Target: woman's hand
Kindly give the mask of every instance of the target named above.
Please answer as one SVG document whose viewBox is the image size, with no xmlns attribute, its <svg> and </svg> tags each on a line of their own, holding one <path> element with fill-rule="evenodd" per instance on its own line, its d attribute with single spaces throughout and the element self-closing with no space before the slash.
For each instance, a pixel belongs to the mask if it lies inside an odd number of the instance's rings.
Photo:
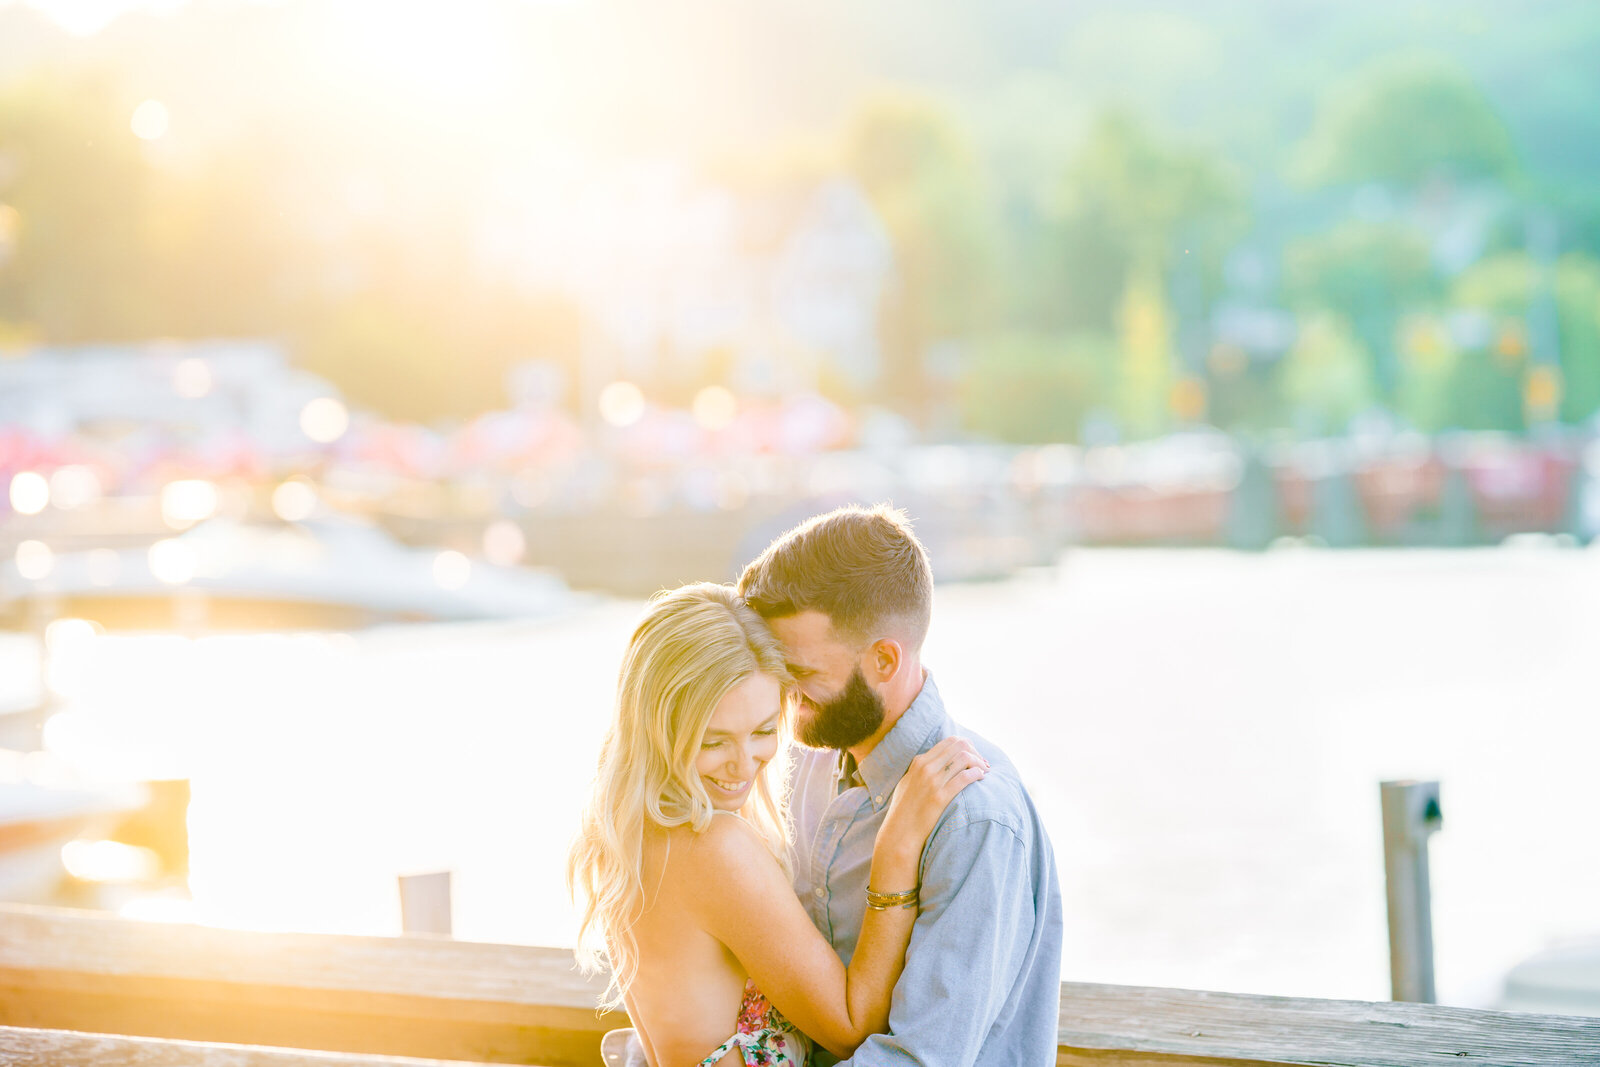
<svg viewBox="0 0 1600 1067">
<path fill-rule="evenodd" d="M 879 853 L 891 868 L 880 873 L 901 872 L 909 859 L 913 878 L 924 844 L 950 801 L 966 786 L 984 777 L 989 765 L 968 740 L 953 736 L 944 739 L 912 760 L 910 767 L 895 788 L 876 840 L 873 869 L 880 874 Z M 880 891 L 894 891 L 908 886 L 875 884 L 873 888 Z"/>
</svg>

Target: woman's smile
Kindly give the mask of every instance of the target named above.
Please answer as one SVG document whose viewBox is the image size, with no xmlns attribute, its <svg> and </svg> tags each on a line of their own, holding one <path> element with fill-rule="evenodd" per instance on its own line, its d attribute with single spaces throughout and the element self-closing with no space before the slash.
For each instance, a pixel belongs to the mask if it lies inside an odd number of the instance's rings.
<svg viewBox="0 0 1600 1067">
<path fill-rule="evenodd" d="M 781 686 L 770 674 L 756 673 L 743 680 L 727 692 L 714 710 L 702 739 L 696 766 L 714 808 L 733 812 L 742 806 L 756 780 L 779 748 L 778 723 L 781 713 Z"/>
</svg>

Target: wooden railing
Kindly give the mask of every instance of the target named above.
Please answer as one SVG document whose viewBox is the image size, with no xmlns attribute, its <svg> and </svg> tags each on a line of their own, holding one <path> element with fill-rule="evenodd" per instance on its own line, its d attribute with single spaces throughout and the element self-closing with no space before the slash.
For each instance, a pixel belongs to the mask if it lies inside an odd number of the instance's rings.
<svg viewBox="0 0 1600 1067">
<path fill-rule="evenodd" d="M 598 983 L 578 974 L 565 950 L 482 944 L 427 937 L 385 938 L 259 933 L 148 923 L 76 911 L 0 906 L 0 1064 L 90 1063 L 222 1067 L 367 1067 L 399 1057 L 569 1067 L 599 1067 L 598 1036 L 627 1019 L 594 1011 Z M 1240 1067 L 1293 1064 L 1435 1067 L 1452 1064 L 1528 1067 L 1600 1063 L 1600 1018 L 1502 1013 L 1411 1004 L 1319 1000 L 1073 983 L 1063 984 L 1057 1064 L 1102 1067 Z"/>
</svg>

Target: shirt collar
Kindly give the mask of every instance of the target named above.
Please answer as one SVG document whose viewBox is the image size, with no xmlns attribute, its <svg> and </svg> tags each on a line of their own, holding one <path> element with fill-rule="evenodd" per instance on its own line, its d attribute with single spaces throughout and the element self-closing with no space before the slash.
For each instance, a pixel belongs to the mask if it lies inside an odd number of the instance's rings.
<svg viewBox="0 0 1600 1067">
<path fill-rule="evenodd" d="M 851 784 L 851 771 L 865 785 L 874 808 L 886 804 L 895 786 L 909 769 L 912 759 L 926 749 L 928 740 L 944 722 L 946 711 L 930 671 L 924 673 L 924 683 L 915 700 L 868 756 L 857 765 L 847 751 L 841 751 L 838 766 L 839 780 Z"/>
</svg>

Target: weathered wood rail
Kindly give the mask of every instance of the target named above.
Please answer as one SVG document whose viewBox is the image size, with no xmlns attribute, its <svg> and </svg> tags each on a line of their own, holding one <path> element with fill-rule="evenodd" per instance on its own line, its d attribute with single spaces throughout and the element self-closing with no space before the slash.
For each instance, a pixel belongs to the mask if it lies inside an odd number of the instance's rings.
<svg viewBox="0 0 1600 1067">
<path fill-rule="evenodd" d="M 390 1057 L 229 1044 L 208 1043 L 53 1030 L 43 1030 L 0 1026 L 0 1063 L 10 1067 L 462 1067 L 462 1061 Z"/>
<path fill-rule="evenodd" d="M 415 937 L 398 939 L 244 932 L 148 923 L 67 910 L 0 906 L 0 1064 L 95 1064 L 183 1067 L 357 1067 L 442 1060 L 599 1067 L 598 1035 L 627 1021 L 619 1015 L 598 1016 L 593 1007 L 598 984 L 576 973 L 568 951 Z M 1503 1013 L 1412 1004 L 1351 1002 L 1068 983 L 1063 985 L 1057 1064 L 1082 1067 L 1263 1067 L 1267 1065 L 1362 1065 L 1366 1067 L 1439 1067 L 1460 1064 L 1506 1067 L 1600 1064 L 1600 1018 Z"/>
</svg>

